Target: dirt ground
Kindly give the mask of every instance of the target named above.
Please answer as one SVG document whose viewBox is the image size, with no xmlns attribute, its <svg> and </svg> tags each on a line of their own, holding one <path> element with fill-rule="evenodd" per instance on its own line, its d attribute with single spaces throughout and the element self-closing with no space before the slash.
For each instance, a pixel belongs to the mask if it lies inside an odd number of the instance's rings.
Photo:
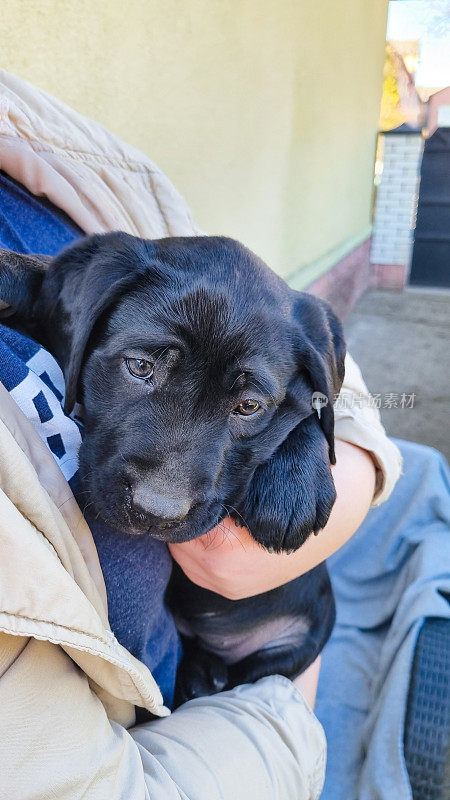
<svg viewBox="0 0 450 800">
<path fill-rule="evenodd" d="M 360 367 L 371 394 L 380 394 L 382 421 L 389 435 L 430 445 L 441 450 L 450 461 L 450 291 L 408 289 L 401 292 L 371 290 L 360 299 L 345 325 L 348 348 Z"/>
</svg>

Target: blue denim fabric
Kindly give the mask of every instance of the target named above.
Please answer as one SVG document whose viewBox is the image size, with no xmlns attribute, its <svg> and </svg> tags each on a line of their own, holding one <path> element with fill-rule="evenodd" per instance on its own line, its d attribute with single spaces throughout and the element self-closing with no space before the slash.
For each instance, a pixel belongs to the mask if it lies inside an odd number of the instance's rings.
<svg viewBox="0 0 450 800">
<path fill-rule="evenodd" d="M 327 772 L 322 800 L 408 800 L 412 797 L 403 749 L 405 715 L 411 670 L 417 638 L 426 617 L 437 617 L 450 620 L 450 476 L 444 457 L 434 449 L 410 442 L 396 441 L 403 457 L 403 473 L 391 497 L 381 506 L 370 511 L 364 522 L 348 543 L 327 560 L 336 598 L 337 621 L 330 640 L 323 651 L 316 707 L 316 713 L 324 727 L 328 744 Z"/>
</svg>

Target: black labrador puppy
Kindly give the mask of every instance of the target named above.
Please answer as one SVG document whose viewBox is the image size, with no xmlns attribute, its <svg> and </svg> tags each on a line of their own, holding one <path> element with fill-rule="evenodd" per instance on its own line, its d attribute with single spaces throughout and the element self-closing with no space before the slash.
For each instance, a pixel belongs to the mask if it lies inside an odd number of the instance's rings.
<svg viewBox="0 0 450 800">
<path fill-rule="evenodd" d="M 65 375 L 65 412 L 71 413 L 77 400 L 82 403 L 85 424 L 80 455 L 80 476 L 95 508 L 109 526 L 138 535 L 150 535 L 165 542 L 185 542 L 206 533 L 228 514 L 247 527 L 255 540 L 272 552 L 292 552 L 325 526 L 336 496 L 330 466 L 335 461 L 333 399 L 343 381 L 345 348 L 341 326 L 326 303 L 306 294 L 295 292 L 240 243 L 224 237 L 172 238 L 150 241 L 119 232 L 83 238 L 53 259 L 0 251 L 0 296 L 16 310 L 5 322 L 23 327 L 56 357 Z M 193 585 L 177 567 L 174 571 L 167 599 L 184 639 L 184 657 L 178 673 L 177 702 L 277 672 L 293 678 L 313 662 L 329 637 L 334 621 L 334 601 L 325 564 L 279 588 L 246 600 L 232 601 Z"/>
</svg>

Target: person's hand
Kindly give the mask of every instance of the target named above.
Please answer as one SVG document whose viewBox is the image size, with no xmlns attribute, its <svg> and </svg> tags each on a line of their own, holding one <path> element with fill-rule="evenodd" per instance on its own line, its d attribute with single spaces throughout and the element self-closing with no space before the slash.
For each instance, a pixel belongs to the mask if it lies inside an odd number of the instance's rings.
<svg viewBox="0 0 450 800">
<path fill-rule="evenodd" d="M 247 529 L 238 526 L 228 517 L 209 533 L 198 539 L 186 543 L 169 545 L 171 554 L 192 582 L 230 599 L 238 599 L 262 593 L 286 583 L 311 569 L 341 547 L 357 529 L 367 514 L 372 501 L 375 483 L 375 466 L 369 453 L 347 442 L 336 440 L 336 465 L 332 468 L 337 494 L 337 499 L 325 528 L 316 536 L 311 536 L 300 549 L 291 554 L 270 554 L 254 541 Z"/>
<path fill-rule="evenodd" d="M 292 576 L 292 557 L 285 554 L 270 554 L 252 539 L 247 529 L 242 527 L 237 527 L 229 516 L 209 533 L 195 540 L 180 544 L 168 544 L 173 557 L 178 563 L 192 582 L 231 599 L 238 599 L 260 593 L 290 580 Z"/>
</svg>

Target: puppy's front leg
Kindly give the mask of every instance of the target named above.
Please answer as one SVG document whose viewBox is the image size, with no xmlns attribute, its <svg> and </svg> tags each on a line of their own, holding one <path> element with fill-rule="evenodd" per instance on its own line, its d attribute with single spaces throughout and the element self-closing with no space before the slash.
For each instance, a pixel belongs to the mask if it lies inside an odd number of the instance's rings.
<svg viewBox="0 0 450 800">
<path fill-rule="evenodd" d="M 197 697 L 206 696 L 220 692 L 227 688 L 229 679 L 227 666 L 221 658 L 213 653 L 204 649 L 197 637 L 181 636 L 183 648 L 183 655 L 177 671 L 174 699 L 174 708 L 189 700 Z"/>
</svg>

